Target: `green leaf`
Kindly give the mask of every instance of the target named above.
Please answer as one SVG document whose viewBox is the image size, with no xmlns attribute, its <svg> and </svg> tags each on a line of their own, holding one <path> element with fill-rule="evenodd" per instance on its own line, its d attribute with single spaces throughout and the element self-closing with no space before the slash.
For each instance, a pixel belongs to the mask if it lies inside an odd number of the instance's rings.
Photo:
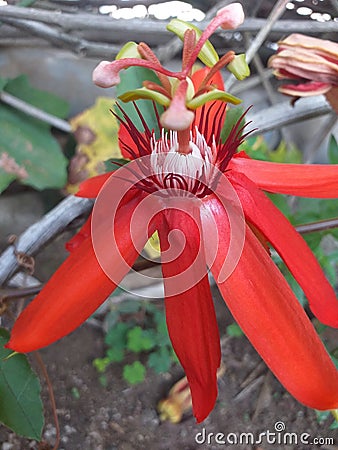
<svg viewBox="0 0 338 450">
<path fill-rule="evenodd" d="M 17 6 L 26 7 L 28 7 L 34 4 L 37 0 L 21 0 L 18 4 Z"/>
<path fill-rule="evenodd" d="M 162 347 L 158 351 L 150 353 L 148 360 L 148 366 L 153 369 L 156 373 L 161 373 L 166 372 L 170 369 L 172 361 L 172 359 L 169 351 L 167 347 Z"/>
<path fill-rule="evenodd" d="M 120 72 L 120 76 L 121 82 L 116 87 L 116 92 L 118 97 L 129 91 L 140 88 L 143 82 L 147 80 L 152 82 L 159 83 L 159 79 L 151 70 L 140 67 L 129 67 L 129 68 Z M 142 115 L 150 130 L 154 129 L 155 133 L 159 136 L 159 130 L 158 121 L 154 109 L 153 103 L 148 100 L 138 100 L 137 105 Z M 136 110 L 132 103 L 125 103 L 122 107 L 124 111 L 133 122 L 138 129 L 138 130 L 143 131 L 143 126 Z M 160 116 L 164 110 L 162 106 L 157 104 L 156 107 L 158 112 Z M 121 118 L 121 112 L 115 106 L 114 110 Z"/>
<path fill-rule="evenodd" d="M 104 160 L 105 169 L 106 173 L 111 172 L 117 170 L 122 166 L 130 162 L 129 160 L 121 158 L 111 158 L 105 161 Z"/>
<path fill-rule="evenodd" d="M 92 177 L 102 173 L 103 167 L 102 162 L 112 158 L 118 159 L 123 157 L 122 156 L 118 141 L 118 133 L 119 125 L 118 121 L 111 112 L 116 102 L 112 99 L 108 97 L 96 97 L 95 104 L 81 112 L 70 120 L 71 127 L 77 140 L 77 144 L 76 155 L 81 157 L 79 161 L 76 156 L 73 160 L 75 164 L 71 166 L 71 178 L 76 182 L 72 184 L 68 183 L 67 188 L 68 192 L 73 194 L 78 191 L 79 181 L 84 174 L 88 177 Z"/>
<path fill-rule="evenodd" d="M 110 347 L 107 351 L 107 357 L 110 362 L 119 362 L 123 360 L 124 356 L 124 352 L 126 347 L 128 330 L 130 329 L 130 323 L 119 322 L 110 329 L 105 338 L 105 343 Z"/>
<path fill-rule="evenodd" d="M 79 400 L 81 396 L 80 393 L 79 389 L 76 387 L 72 387 L 71 390 L 72 397 L 77 400 Z"/>
<path fill-rule="evenodd" d="M 268 193 L 267 194 L 271 201 L 272 200 L 274 204 L 283 214 L 285 217 L 290 218 L 292 214 L 291 209 L 288 202 L 288 198 L 285 195 Z"/>
<path fill-rule="evenodd" d="M 239 106 L 240 107 L 234 107 L 229 109 L 226 114 L 226 118 L 221 132 L 221 136 L 222 142 L 225 142 L 229 135 L 232 129 L 237 123 L 241 116 L 243 115 L 244 111 L 243 107 Z M 241 122 L 241 127 L 245 125 L 245 118 L 243 118 Z"/>
<path fill-rule="evenodd" d="M 0 77 L 0 91 L 2 91 L 5 87 L 8 81 L 8 78 Z"/>
<path fill-rule="evenodd" d="M 32 370 L 25 355 L 18 354 L 9 359 L 3 360 L 13 352 L 2 347 L 9 340 L 9 333 L 4 329 L 0 329 L 0 421 L 19 435 L 32 439 L 41 440 L 42 429 L 44 421 L 43 412 L 43 407 L 40 395 L 40 385 L 39 380 L 36 375 Z"/>
<path fill-rule="evenodd" d="M 4 191 L 10 184 L 10 183 L 16 179 L 16 176 L 5 172 L 0 167 L 0 193 Z"/>
<path fill-rule="evenodd" d="M 0 170 L 0 193 L 14 180 L 18 179 L 23 183 L 39 189 L 64 187 L 67 177 L 66 168 L 68 163 L 62 152 L 58 143 L 49 132 L 50 126 L 46 123 L 8 106 L 0 104 L 0 125 L 1 129 L 0 144 L 0 155 L 11 163 L 6 164 L 2 163 Z M 54 94 L 33 88 L 29 83 L 27 76 L 23 75 L 9 81 L 1 77 L 0 82 L 0 91 L 3 87 L 6 92 L 50 114 L 63 118 L 68 115 L 69 107 L 68 103 Z"/>
<path fill-rule="evenodd" d="M 116 345 L 113 347 L 108 349 L 107 352 L 107 356 L 110 362 L 121 362 L 124 358 L 125 354 L 124 349 L 124 345 L 121 343 L 120 345 Z"/>
<path fill-rule="evenodd" d="M 179 19 L 172 19 L 167 26 L 167 30 L 175 33 L 183 42 L 185 32 L 189 29 L 195 30 L 196 34 L 196 40 L 198 40 L 202 34 L 202 32 L 199 28 L 192 24 Z M 215 49 L 209 40 L 207 40 L 198 55 L 198 57 L 205 65 L 209 67 L 213 67 L 217 63 L 219 59 L 218 55 Z"/>
<path fill-rule="evenodd" d="M 260 160 L 269 161 L 279 163 L 302 163 L 302 153 L 295 145 L 281 141 L 277 148 L 274 150 L 271 149 L 262 135 L 250 138 L 248 138 L 240 147 L 240 149 L 245 151 L 249 156 L 255 159 Z M 226 117 L 228 119 L 228 112 Z"/>
<path fill-rule="evenodd" d="M 106 375 L 102 375 L 99 377 L 99 381 L 101 385 L 105 388 L 108 386 L 108 380 Z"/>
<path fill-rule="evenodd" d="M 330 416 L 330 411 L 323 411 L 315 410 L 316 416 L 318 423 L 322 425 Z"/>
<path fill-rule="evenodd" d="M 142 307 L 142 303 L 140 301 L 132 300 L 125 300 L 118 305 L 118 309 L 119 313 L 126 314 L 130 314 L 138 312 Z"/>
<path fill-rule="evenodd" d="M 243 332 L 237 323 L 233 323 L 226 327 L 226 331 L 229 336 L 234 337 L 239 337 L 243 336 Z"/>
<path fill-rule="evenodd" d="M 338 164 L 338 144 L 334 136 L 335 135 L 331 135 L 329 142 L 328 149 L 328 154 L 329 160 L 331 164 Z"/>
<path fill-rule="evenodd" d="M 136 384 L 141 382 L 145 379 L 146 369 L 144 365 L 138 361 L 136 361 L 132 364 L 129 364 L 124 366 L 123 371 L 123 378 L 131 384 Z"/>
<path fill-rule="evenodd" d="M 110 363 L 111 362 L 109 358 L 107 357 L 103 358 L 95 358 L 93 361 L 93 365 L 99 373 L 101 373 L 105 372 L 106 369 Z"/>
<path fill-rule="evenodd" d="M 1 190 L 5 188 L 5 184 L 11 182 L 14 178 L 18 178 L 24 184 L 29 185 L 37 189 L 54 188 L 61 188 L 66 184 L 67 174 L 66 170 L 68 162 L 62 152 L 58 143 L 50 134 L 48 127 L 42 126 L 40 122 L 14 110 L 14 109 L 0 103 L 0 125 L 1 129 L 0 138 L 0 157 L 11 160 L 11 164 L 0 168 Z M 16 167 L 14 174 L 12 169 L 13 165 Z"/>
<path fill-rule="evenodd" d="M 285 141 L 281 141 L 277 148 L 273 150 L 268 151 L 268 159 L 273 162 L 280 163 L 293 163 L 298 164 L 302 163 L 302 154 L 300 150 L 295 146 L 291 144 L 286 143 Z"/>
<path fill-rule="evenodd" d="M 61 118 L 66 118 L 69 113 L 69 103 L 53 93 L 33 88 L 30 84 L 27 75 L 19 75 L 21 76 L 8 81 L 5 87 L 5 91 L 22 100 L 48 113 Z M 49 125 L 35 119 L 38 122 L 43 126 L 49 127 Z"/>
<path fill-rule="evenodd" d="M 330 430 L 337 430 L 338 428 L 338 421 L 336 420 L 335 419 L 329 427 Z"/>
<path fill-rule="evenodd" d="M 109 346 L 113 348 L 116 344 L 121 344 L 125 345 L 127 333 L 130 327 L 130 325 L 126 323 L 119 322 L 114 326 L 110 329 L 105 338 L 105 343 Z"/>
<path fill-rule="evenodd" d="M 149 334 L 147 330 L 143 330 L 140 326 L 136 326 L 129 331 L 127 335 L 127 348 L 132 351 L 136 353 L 143 351 L 147 351 L 151 349 L 155 346 L 155 342 L 151 338 L 151 334 Z"/>
<path fill-rule="evenodd" d="M 116 87 L 116 92 L 118 97 L 126 92 L 136 89 L 142 86 L 143 81 L 152 81 L 159 84 L 159 80 L 152 70 L 146 69 L 143 67 L 129 67 L 129 68 L 120 72 L 120 76 L 121 82 Z M 153 103 L 148 100 L 138 100 L 136 104 L 142 115 L 150 130 L 154 130 L 159 136 L 159 128 L 157 118 L 154 109 Z M 134 106 L 132 103 L 124 103 L 122 109 L 134 123 L 138 130 L 143 131 L 143 126 Z M 159 115 L 163 114 L 164 109 L 162 105 L 156 105 Z M 121 112 L 115 106 L 114 111 L 121 117 Z"/>
<path fill-rule="evenodd" d="M 157 345 L 161 346 L 162 347 L 166 346 L 171 347 L 171 343 L 168 332 L 165 315 L 163 311 L 159 311 L 159 315 L 158 313 L 154 318 L 155 319 L 157 324 L 156 329 L 157 333 L 156 337 Z"/>
</svg>

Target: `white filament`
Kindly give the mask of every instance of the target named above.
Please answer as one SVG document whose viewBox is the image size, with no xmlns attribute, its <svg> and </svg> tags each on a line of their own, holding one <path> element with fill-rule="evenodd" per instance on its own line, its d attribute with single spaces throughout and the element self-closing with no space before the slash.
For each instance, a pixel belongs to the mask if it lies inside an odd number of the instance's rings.
<svg viewBox="0 0 338 450">
<path fill-rule="evenodd" d="M 194 135 L 190 132 L 190 140 L 189 144 L 190 154 L 180 153 L 177 135 L 177 131 L 170 131 L 167 133 L 162 129 L 161 139 L 157 140 L 153 135 L 151 142 L 151 161 L 152 169 L 156 175 L 160 184 L 166 187 L 165 177 L 169 174 L 174 176 L 177 175 L 185 180 L 189 191 L 193 190 L 196 183 L 202 182 L 206 185 L 211 181 L 213 173 L 214 164 L 214 160 L 216 153 L 216 145 L 214 139 L 211 147 L 207 145 L 205 138 L 196 127 Z"/>
</svg>

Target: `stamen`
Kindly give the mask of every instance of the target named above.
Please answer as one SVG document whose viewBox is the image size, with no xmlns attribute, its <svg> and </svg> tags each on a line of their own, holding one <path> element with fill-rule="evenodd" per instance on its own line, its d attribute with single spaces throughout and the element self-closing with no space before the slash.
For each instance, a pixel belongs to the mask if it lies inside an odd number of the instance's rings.
<svg viewBox="0 0 338 450">
<path fill-rule="evenodd" d="M 183 190 L 188 190 L 188 184 L 184 177 L 183 176 L 179 174 L 169 173 L 163 179 L 165 189 L 166 188 L 170 187 L 171 188 L 177 188 Z"/>
<path fill-rule="evenodd" d="M 244 14 L 242 6 L 240 3 L 233 3 L 221 9 L 218 14 L 210 23 L 202 34 L 196 45 L 192 54 L 189 62 L 185 68 L 183 72 L 187 75 L 190 71 L 202 48 L 205 43 L 209 38 L 216 30 L 220 26 L 225 29 L 234 29 L 243 23 L 244 19 Z"/>
<path fill-rule="evenodd" d="M 225 173 L 230 160 L 236 152 L 239 146 L 251 132 L 242 133 L 249 123 L 242 125 L 243 118 L 247 111 L 242 115 L 230 132 L 226 142 L 222 143 L 220 137 L 222 126 L 221 118 L 224 114 L 226 105 L 215 102 L 206 112 L 204 107 L 199 121 L 192 130 L 188 129 L 180 131 L 166 130 L 160 126 L 161 135 L 158 139 L 146 124 L 139 109 L 135 103 L 134 106 L 144 128 L 144 132 L 139 131 L 133 122 L 118 104 L 124 118 L 119 117 L 114 113 L 117 118 L 126 129 L 135 144 L 135 149 L 121 139 L 122 146 L 138 164 L 139 168 L 145 176 L 135 187 L 149 193 L 157 192 L 161 196 L 182 195 L 182 191 L 200 198 L 210 195 L 217 185 L 222 172 Z M 215 125 L 213 130 L 208 129 L 210 110 L 217 108 L 213 111 Z M 145 166 L 140 156 L 150 155 L 151 175 L 149 173 L 149 167 Z M 190 152 L 182 153 L 181 148 L 181 143 L 182 137 Z M 155 114 L 159 116 L 155 106 Z"/>
<path fill-rule="evenodd" d="M 195 30 L 191 29 L 187 29 L 184 35 L 183 51 L 182 58 L 182 69 L 183 71 L 188 64 L 188 63 L 191 58 L 191 55 L 193 51 L 194 47 L 196 43 L 196 34 Z"/>
<path fill-rule="evenodd" d="M 230 51 L 223 55 L 217 63 L 212 67 L 207 75 L 199 87 L 199 90 L 203 89 L 216 73 L 228 64 L 234 59 L 235 53 L 234 51 Z"/>
<path fill-rule="evenodd" d="M 220 171 L 225 172 L 226 168 L 229 163 L 231 159 L 237 151 L 239 146 L 241 145 L 248 135 L 255 130 L 251 130 L 244 134 L 243 135 L 243 130 L 252 122 L 248 122 L 241 126 L 243 120 L 248 111 L 251 109 L 251 105 L 240 117 L 235 125 L 230 132 L 224 144 L 222 145 L 217 154 L 218 158 L 217 164 Z"/>
<path fill-rule="evenodd" d="M 171 98 L 169 93 L 168 92 L 164 87 L 159 85 L 154 82 L 148 81 L 147 80 L 143 82 L 143 86 L 150 90 L 158 92 L 164 95 L 170 99 Z"/>
<path fill-rule="evenodd" d="M 123 58 L 125 59 L 116 60 L 111 62 L 105 61 L 100 62 L 98 66 L 94 69 L 93 74 L 93 82 L 97 85 L 104 88 L 108 88 L 120 83 L 120 79 L 119 74 L 120 70 L 125 69 L 133 66 L 144 67 L 152 70 L 160 74 L 163 74 L 181 80 L 185 79 L 186 77 L 183 73 L 179 72 L 172 72 L 166 69 L 159 64 L 154 62 L 141 59 L 137 58 Z"/>
<path fill-rule="evenodd" d="M 145 59 L 159 66 L 161 66 L 161 64 L 157 57 L 151 49 L 146 43 L 142 42 L 140 44 L 139 42 L 137 49 L 141 56 Z M 161 82 L 163 87 L 167 93 L 168 94 L 170 94 L 171 90 L 171 86 L 170 82 L 167 77 L 167 76 L 160 74 L 162 73 L 157 73 L 158 76 Z"/>
</svg>

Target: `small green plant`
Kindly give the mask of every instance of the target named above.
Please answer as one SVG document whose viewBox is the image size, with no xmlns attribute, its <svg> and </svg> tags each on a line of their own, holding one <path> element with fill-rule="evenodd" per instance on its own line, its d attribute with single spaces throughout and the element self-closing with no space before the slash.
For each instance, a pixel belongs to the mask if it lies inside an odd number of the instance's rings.
<svg viewBox="0 0 338 450">
<path fill-rule="evenodd" d="M 134 353 L 145 357 L 145 365 L 138 360 L 130 364 L 125 364 L 123 370 L 123 377 L 129 384 L 137 384 L 144 380 L 146 373 L 146 367 L 153 369 L 156 373 L 160 373 L 168 371 L 172 364 L 178 361 L 171 345 L 167 330 L 164 311 L 159 307 L 147 301 L 128 300 L 115 306 L 113 310 L 107 315 L 108 330 L 104 340 L 107 347 L 104 358 L 94 358 L 93 365 L 100 374 L 100 381 L 102 385 L 106 385 L 106 378 L 104 374 L 108 366 L 115 362 L 120 362 L 124 360 L 127 355 Z M 104 384 L 101 380 L 105 380 Z"/>
<path fill-rule="evenodd" d="M 242 337 L 244 334 L 242 330 L 237 323 L 234 322 L 226 327 L 226 332 L 228 336 L 233 337 Z"/>
<path fill-rule="evenodd" d="M 331 412 L 329 411 L 320 411 L 316 410 L 316 417 L 319 424 L 322 425 L 328 420 L 332 419 Z M 331 424 L 330 424 L 329 428 L 330 430 L 334 430 L 338 429 L 338 422 L 335 418 Z"/>
</svg>

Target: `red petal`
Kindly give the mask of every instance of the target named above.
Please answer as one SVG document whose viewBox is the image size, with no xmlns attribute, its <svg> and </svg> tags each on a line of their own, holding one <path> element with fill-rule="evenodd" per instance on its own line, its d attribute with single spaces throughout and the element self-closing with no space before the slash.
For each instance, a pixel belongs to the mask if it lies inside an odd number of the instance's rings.
<svg viewBox="0 0 338 450">
<path fill-rule="evenodd" d="M 79 231 L 65 244 L 65 248 L 70 252 L 74 251 L 75 250 L 81 245 L 83 241 L 90 237 L 91 229 L 91 214 L 90 216 L 86 221 Z"/>
<path fill-rule="evenodd" d="M 193 82 L 195 90 L 198 90 L 202 82 L 208 74 L 210 72 L 210 68 L 206 67 L 205 67 L 194 72 L 191 78 Z M 211 79 L 207 84 L 208 85 L 214 84 L 219 89 L 223 90 L 224 88 L 224 84 L 222 76 L 220 72 L 218 71 Z"/>
<path fill-rule="evenodd" d="M 324 94 L 330 90 L 332 86 L 329 84 L 320 82 L 312 81 L 308 81 L 310 82 L 295 84 L 284 84 L 279 87 L 278 91 L 284 94 L 299 97 L 304 97 L 317 95 Z"/>
<path fill-rule="evenodd" d="M 80 184 L 79 190 L 76 194 L 76 196 L 88 198 L 96 198 L 99 192 L 105 183 L 110 177 L 113 173 L 109 172 L 108 173 L 102 174 L 88 179 L 84 181 Z"/>
<path fill-rule="evenodd" d="M 118 135 L 119 142 L 123 144 L 124 145 L 120 145 L 120 149 L 123 157 L 127 159 L 131 159 L 131 155 L 126 149 L 126 147 L 130 147 L 134 153 L 135 155 L 140 156 L 139 154 L 139 150 L 136 144 L 132 138 L 129 132 L 123 123 L 121 123 L 119 128 Z"/>
<path fill-rule="evenodd" d="M 259 187 L 267 191 L 306 197 L 327 198 L 337 198 L 338 194 L 338 165 L 300 164 L 291 164 L 275 163 L 250 159 L 249 158 L 235 157 L 231 161 L 228 167 L 235 171 L 243 173 Z"/>
<path fill-rule="evenodd" d="M 7 347 L 18 352 L 29 352 L 48 345 L 68 334 L 80 325 L 101 305 L 116 286 L 106 275 L 101 268 L 94 251 L 91 239 L 87 238 L 66 260 L 55 273 L 38 296 L 29 305 L 23 312 L 15 323 Z M 130 219 L 139 202 L 140 196 L 121 208 L 116 217 L 115 226 L 119 231 L 117 237 L 117 247 L 130 267 L 137 258 L 138 254 L 131 241 L 129 225 Z M 118 261 L 112 260 L 111 265 L 116 268 L 115 280 L 123 278 L 126 272 L 123 266 L 118 266 Z"/>
<path fill-rule="evenodd" d="M 243 207 L 246 216 L 249 222 L 253 223 L 272 245 L 277 251 L 283 259 L 289 269 L 302 288 L 308 300 L 312 311 L 321 322 L 333 327 L 338 327 L 338 302 L 334 290 L 326 278 L 317 260 L 303 238 L 293 227 L 283 215 L 266 196 L 263 192 L 259 191 L 254 184 L 243 175 L 233 173 L 228 176 L 234 185 Z"/>
<path fill-rule="evenodd" d="M 192 395 L 193 411 L 198 422 L 203 421 L 214 407 L 217 395 L 217 386 L 216 373 L 220 363 L 220 349 L 218 328 L 206 270 L 205 256 L 203 248 L 199 248 L 201 241 L 199 237 L 199 212 L 197 211 L 195 219 L 197 223 L 185 213 L 179 210 L 169 209 L 162 214 L 163 224 L 158 229 L 162 251 L 168 250 L 180 252 L 182 242 L 173 230 L 180 230 L 186 238 L 186 244 L 181 254 L 171 262 L 162 262 L 162 267 L 166 296 L 165 302 L 168 330 L 175 351 L 186 373 Z M 182 280 L 176 277 L 186 270 Z M 171 231 L 170 244 L 168 242 L 168 235 Z"/>
<path fill-rule="evenodd" d="M 338 408 L 338 373 L 311 323 L 283 277 L 265 250 L 249 228 L 247 228 L 246 241 L 240 261 L 235 270 L 225 282 L 219 284 L 220 291 L 234 317 L 255 348 L 286 389 L 301 402 L 312 408 L 323 410 Z M 219 205 L 215 207 L 211 204 L 207 204 L 217 221 L 220 238 L 224 237 L 227 241 L 230 231 L 224 218 L 226 214 Z M 221 247 L 212 268 L 213 276 L 217 279 L 227 252 L 227 248 Z"/>
</svg>

